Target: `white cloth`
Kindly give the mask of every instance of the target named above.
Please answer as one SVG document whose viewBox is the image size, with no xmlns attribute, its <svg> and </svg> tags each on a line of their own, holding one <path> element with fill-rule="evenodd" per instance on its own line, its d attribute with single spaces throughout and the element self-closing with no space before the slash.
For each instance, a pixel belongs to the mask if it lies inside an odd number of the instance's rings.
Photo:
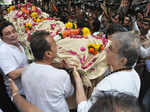
<svg viewBox="0 0 150 112">
<path fill-rule="evenodd" d="M 51 66 L 42 64 L 33 63 L 28 66 L 27 66 L 23 72 L 22 77 L 22 81 L 23 87 L 27 100 L 39 107 L 39 108 L 45 112 L 69 112 L 68 106 L 66 102 L 65 98 L 72 95 L 74 90 L 72 85 L 71 82 L 69 74 L 63 70 L 58 69 Z"/>
<path fill-rule="evenodd" d="M 4 112 L 1 110 L 0 108 L 0 112 Z"/>
<path fill-rule="evenodd" d="M 149 56 L 150 56 L 150 47 L 146 48 L 145 48 L 141 46 L 140 49 L 140 54 L 143 58 Z"/>
<path fill-rule="evenodd" d="M 16 69 L 20 68 L 21 67 L 25 67 L 23 66 L 27 65 L 27 58 L 24 51 L 23 47 L 20 44 L 21 52 L 16 46 L 8 44 L 4 42 L 2 43 L 4 44 L 0 45 L 0 67 L 3 71 L 5 75 L 5 84 L 8 85 L 8 75 L 7 77 L 8 73 L 9 73 L 15 70 Z M 23 93 L 21 82 L 21 79 L 19 78 L 15 80 L 15 82 L 19 89 L 20 94 L 24 94 Z M 10 96 L 9 90 L 8 93 Z"/>
<path fill-rule="evenodd" d="M 3 43 L 3 42 L 0 37 L 0 45 L 4 44 Z"/>
<path fill-rule="evenodd" d="M 137 26 L 137 21 L 136 21 L 134 22 L 133 23 L 133 27 L 132 25 L 133 29 L 133 30 L 138 31 L 140 31 L 138 25 Z"/>
<path fill-rule="evenodd" d="M 12 4 L 12 0 L 3 0 L 5 5 L 11 5 Z"/>
<path fill-rule="evenodd" d="M 96 102 L 97 98 L 98 97 L 95 97 L 100 95 L 100 91 L 111 91 L 111 90 L 125 93 L 133 95 L 137 97 L 139 96 L 140 88 L 140 79 L 137 73 L 133 68 L 132 71 L 122 71 L 114 73 L 110 75 L 105 78 L 100 82 L 97 85 L 94 89 L 90 98 L 88 101 L 85 101 L 81 102 L 78 106 L 78 112 L 88 112 L 89 108 Z"/>
</svg>

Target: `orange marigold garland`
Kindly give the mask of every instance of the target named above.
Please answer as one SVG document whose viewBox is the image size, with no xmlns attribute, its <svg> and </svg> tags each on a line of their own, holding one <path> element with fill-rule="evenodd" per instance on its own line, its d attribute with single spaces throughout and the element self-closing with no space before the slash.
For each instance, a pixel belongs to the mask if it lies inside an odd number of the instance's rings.
<svg viewBox="0 0 150 112">
<path fill-rule="evenodd" d="M 104 46 L 101 44 L 92 43 L 88 44 L 88 52 L 94 55 L 95 55 L 102 51 L 103 49 L 104 51 Z"/>
</svg>

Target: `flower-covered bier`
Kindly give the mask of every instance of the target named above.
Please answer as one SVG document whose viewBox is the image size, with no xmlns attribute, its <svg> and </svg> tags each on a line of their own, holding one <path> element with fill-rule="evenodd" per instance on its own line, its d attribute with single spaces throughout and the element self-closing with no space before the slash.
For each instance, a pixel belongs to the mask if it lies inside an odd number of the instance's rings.
<svg viewBox="0 0 150 112">
<path fill-rule="evenodd" d="M 31 38 L 29 36 L 34 32 L 38 30 L 45 30 L 50 32 L 53 36 L 54 37 L 60 33 L 62 33 L 63 32 L 65 28 L 65 24 L 62 23 L 64 22 L 59 21 L 55 18 L 49 17 L 49 15 L 44 12 L 39 8 L 35 6 L 31 3 L 27 3 L 25 4 L 21 4 L 10 6 L 8 9 L 8 14 L 5 16 L 3 17 L 13 23 L 15 27 L 19 34 L 19 41 L 23 41 L 24 42 Z"/>
</svg>

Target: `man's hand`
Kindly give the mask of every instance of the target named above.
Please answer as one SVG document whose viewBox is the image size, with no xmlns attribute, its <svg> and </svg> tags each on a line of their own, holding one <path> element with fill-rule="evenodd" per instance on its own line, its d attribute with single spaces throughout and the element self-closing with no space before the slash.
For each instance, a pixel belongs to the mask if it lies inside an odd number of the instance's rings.
<svg viewBox="0 0 150 112">
<path fill-rule="evenodd" d="M 8 74 L 9 76 L 9 78 L 12 78 L 10 79 L 15 80 L 20 77 L 22 72 L 24 68 L 19 68 L 13 71 Z"/>
<path fill-rule="evenodd" d="M 65 59 L 62 61 L 64 68 L 69 69 L 69 68 L 73 68 L 75 67 L 73 66 L 78 67 L 79 63 L 77 61 L 73 60 L 71 61 L 74 63 L 70 63 L 67 59 Z"/>
<path fill-rule="evenodd" d="M 145 16 L 148 16 L 150 13 L 150 2 L 149 2 L 146 7 L 146 12 Z"/>
<path fill-rule="evenodd" d="M 17 93 L 18 93 L 19 89 L 18 88 L 12 79 L 9 79 L 10 85 L 11 94 L 12 96 Z"/>
<path fill-rule="evenodd" d="M 80 76 L 78 72 L 76 67 L 74 65 L 73 70 L 73 75 L 75 79 L 78 78 L 80 78 Z"/>
</svg>

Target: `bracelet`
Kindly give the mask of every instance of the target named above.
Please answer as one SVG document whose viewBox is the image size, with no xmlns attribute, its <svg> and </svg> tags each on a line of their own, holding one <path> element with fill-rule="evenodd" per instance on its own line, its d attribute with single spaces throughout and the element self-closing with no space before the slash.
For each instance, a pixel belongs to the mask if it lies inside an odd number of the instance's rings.
<svg viewBox="0 0 150 112">
<path fill-rule="evenodd" d="M 13 93 L 11 97 L 11 101 L 13 101 L 13 97 L 17 95 L 18 93 L 19 92 L 14 92 L 16 93 Z"/>
</svg>

